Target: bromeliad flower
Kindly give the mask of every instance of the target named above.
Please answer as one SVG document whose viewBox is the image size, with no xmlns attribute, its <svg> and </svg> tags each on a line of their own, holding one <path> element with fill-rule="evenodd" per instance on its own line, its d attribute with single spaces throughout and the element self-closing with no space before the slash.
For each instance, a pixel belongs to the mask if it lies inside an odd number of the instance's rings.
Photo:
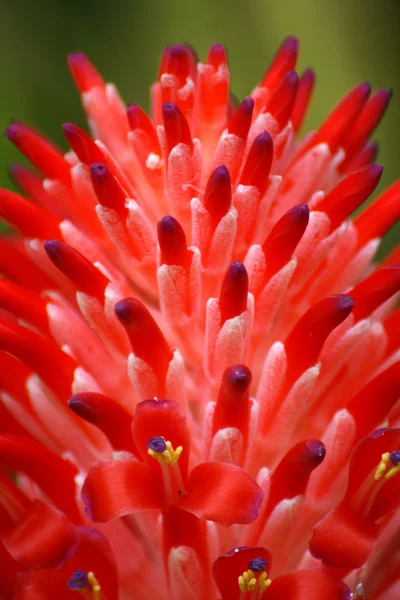
<svg viewBox="0 0 400 600">
<path fill-rule="evenodd" d="M 379 184 L 383 167 L 374 163 L 377 147 L 369 138 L 385 112 L 391 93 L 360 84 L 346 95 L 316 131 L 299 138 L 315 82 L 313 70 L 296 74 L 297 40 L 286 39 L 259 85 L 237 107 L 230 97 L 226 48 L 214 44 L 203 64 L 186 44 L 166 47 L 151 95 L 151 118 L 136 103 L 125 107 L 113 85 L 107 84 L 82 52 L 69 56 L 70 71 L 80 93 L 92 136 L 71 122 L 62 127 L 71 150 L 66 154 L 29 126 L 14 121 L 5 133 L 37 170 L 13 164 L 10 174 L 22 194 L 0 190 L 0 215 L 15 231 L 0 238 L 0 521 L 0 594 L 6 600 L 71 600 L 79 594 L 88 600 L 275 600 L 392 600 L 400 596 L 399 507 L 400 464 L 399 355 L 400 312 L 396 306 L 400 289 L 399 251 L 395 249 L 379 267 L 373 260 L 382 237 L 398 219 L 400 211 L 399 181 L 351 218 Z"/>
</svg>

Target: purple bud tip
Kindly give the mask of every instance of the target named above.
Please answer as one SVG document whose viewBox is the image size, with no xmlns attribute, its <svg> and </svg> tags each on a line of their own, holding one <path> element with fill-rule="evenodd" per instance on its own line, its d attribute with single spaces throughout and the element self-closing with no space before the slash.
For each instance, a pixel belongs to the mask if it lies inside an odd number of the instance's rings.
<svg viewBox="0 0 400 600">
<path fill-rule="evenodd" d="M 171 102 L 165 102 L 163 105 L 162 110 L 163 116 L 168 118 L 169 117 L 175 117 L 178 113 L 178 108 L 176 104 Z"/>
<path fill-rule="evenodd" d="M 215 183 L 225 182 L 229 182 L 230 185 L 230 176 L 228 168 L 224 165 L 220 165 L 222 166 L 217 167 L 212 174 L 212 176 L 214 179 Z"/>
<path fill-rule="evenodd" d="M 89 587 L 88 577 L 86 572 L 78 568 L 73 574 L 71 578 L 67 581 L 67 585 L 69 589 L 73 591 L 83 589 Z"/>
<path fill-rule="evenodd" d="M 400 451 L 395 451 L 390 454 L 390 460 L 393 465 L 396 466 L 400 463 Z"/>
<path fill-rule="evenodd" d="M 298 85 L 299 79 L 298 73 L 294 70 L 292 70 L 287 73 L 284 78 L 288 84 L 292 87 L 296 87 Z"/>
<path fill-rule="evenodd" d="M 337 309 L 341 312 L 350 314 L 350 313 L 354 307 L 354 301 L 352 297 L 350 295 L 346 294 L 339 294 L 336 296 L 337 300 Z"/>
<path fill-rule="evenodd" d="M 92 423 L 92 424 L 96 423 L 96 412 L 80 398 L 76 396 L 72 396 L 68 401 L 68 405 L 71 410 L 80 417 L 86 421 Z"/>
<path fill-rule="evenodd" d="M 324 444 L 319 440 L 311 439 L 306 442 L 306 445 L 310 453 L 309 458 L 313 461 L 317 462 L 319 465 L 324 460 L 326 453 L 326 448 Z"/>
<path fill-rule="evenodd" d="M 126 298 L 117 302 L 114 307 L 114 311 L 117 317 L 122 323 L 126 324 L 130 324 L 134 317 L 132 309 L 132 302 L 135 300 Z"/>
<path fill-rule="evenodd" d="M 252 559 L 248 564 L 248 568 L 256 572 L 264 571 L 266 568 L 268 564 L 262 557 L 257 557 L 259 558 Z"/>
<path fill-rule="evenodd" d="M 166 449 L 166 444 L 164 438 L 160 436 L 157 436 L 153 437 L 149 440 L 147 445 L 149 449 L 155 452 L 161 453 L 165 451 Z"/>
<path fill-rule="evenodd" d="M 76 129 L 76 127 L 74 124 L 67 122 L 62 124 L 62 131 L 65 133 L 74 133 Z"/>
<path fill-rule="evenodd" d="M 299 47 L 299 40 L 294 36 L 288 36 L 284 41 L 282 45 L 286 50 L 291 50 L 289 51 L 297 52 Z"/>
<path fill-rule="evenodd" d="M 60 247 L 61 247 L 61 243 L 57 240 L 48 240 L 44 242 L 44 248 L 48 256 L 53 263 L 58 264 L 61 258 Z"/>
<path fill-rule="evenodd" d="M 232 387 L 238 392 L 242 394 L 246 393 L 248 389 L 251 384 L 252 378 L 252 374 L 249 368 L 243 364 L 239 364 L 233 366 L 226 369 L 223 375 L 223 382 L 230 387 Z"/>
<path fill-rule="evenodd" d="M 181 227 L 178 221 L 173 217 L 168 215 L 163 217 L 157 225 L 158 236 L 162 235 L 171 236 L 176 235 L 178 229 L 182 228 Z"/>
<path fill-rule="evenodd" d="M 91 176 L 96 179 L 100 180 L 100 179 L 104 178 L 108 171 L 107 167 L 104 164 L 100 163 L 93 163 L 90 167 Z"/>
<path fill-rule="evenodd" d="M 241 103 L 241 108 L 244 113 L 248 114 L 252 114 L 254 107 L 254 101 L 252 97 L 251 96 L 247 96 Z"/>
</svg>

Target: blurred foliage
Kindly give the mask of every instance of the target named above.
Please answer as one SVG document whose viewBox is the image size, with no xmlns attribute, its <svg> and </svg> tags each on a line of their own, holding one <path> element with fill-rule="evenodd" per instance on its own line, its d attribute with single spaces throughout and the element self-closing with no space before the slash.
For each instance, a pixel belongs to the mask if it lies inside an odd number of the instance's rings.
<svg viewBox="0 0 400 600">
<path fill-rule="evenodd" d="M 160 53 L 165 44 L 188 41 L 196 48 L 201 59 L 205 57 L 208 46 L 214 42 L 224 43 L 228 47 L 231 67 L 233 92 L 240 100 L 250 91 L 261 77 L 280 41 L 288 34 L 294 34 L 301 39 L 300 69 L 311 65 L 317 71 L 317 87 L 307 123 L 308 127 L 315 127 L 344 93 L 357 82 L 368 79 L 373 87 L 390 87 L 400 91 L 400 38 L 397 31 L 400 13 L 400 2 L 396 0 L 336 0 L 332 2 L 320 0 L 121 0 L 106 2 L 100 0 L 0 0 L 0 62 L 2 82 L 0 100 L 0 126 L 3 131 L 13 117 L 29 122 L 66 148 L 61 132 L 60 123 L 68 121 L 84 124 L 78 98 L 65 68 L 65 55 L 76 48 L 87 52 L 107 80 L 115 81 L 127 103 L 134 101 L 148 108 L 148 89 L 155 75 Z M 381 188 L 395 180 L 399 173 L 399 104 L 395 95 L 387 115 L 376 136 L 380 143 L 379 161 L 386 165 Z M 9 142 L 2 140 L 0 147 L 0 184 L 10 186 L 4 166 L 20 157 Z M 398 226 L 389 234 L 386 244 L 392 245 L 399 234 Z"/>
</svg>

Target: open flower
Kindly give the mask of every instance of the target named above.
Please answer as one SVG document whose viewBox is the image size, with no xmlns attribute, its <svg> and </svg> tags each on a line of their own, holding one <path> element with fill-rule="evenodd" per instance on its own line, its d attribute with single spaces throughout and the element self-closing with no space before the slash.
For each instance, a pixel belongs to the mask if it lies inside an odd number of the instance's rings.
<svg viewBox="0 0 400 600">
<path fill-rule="evenodd" d="M 10 174 L 22 194 L 0 189 L 0 215 L 14 231 L 0 237 L 0 488 L 0 596 L 6 600 L 69 600 L 80 595 L 89 600 L 275 600 L 392 600 L 400 596 L 399 506 L 400 466 L 400 312 L 396 306 L 400 289 L 399 249 L 394 249 L 381 266 L 373 261 L 382 237 L 400 215 L 400 182 L 395 183 L 353 218 L 378 185 L 384 167 L 374 163 L 378 146 L 369 140 L 390 102 L 390 92 L 359 84 L 344 97 L 315 132 L 299 136 L 316 81 L 312 69 L 297 75 L 298 40 L 285 39 L 258 87 L 237 105 L 231 98 L 226 48 L 214 44 L 202 64 L 188 45 L 167 46 L 151 94 L 151 118 L 136 103 L 125 107 L 114 85 L 108 85 L 83 53 L 69 55 L 69 68 L 81 96 L 91 135 L 72 123 L 63 123 L 63 133 L 71 149 L 66 154 L 29 126 L 15 120 L 5 135 L 36 168 L 12 165 Z"/>
</svg>

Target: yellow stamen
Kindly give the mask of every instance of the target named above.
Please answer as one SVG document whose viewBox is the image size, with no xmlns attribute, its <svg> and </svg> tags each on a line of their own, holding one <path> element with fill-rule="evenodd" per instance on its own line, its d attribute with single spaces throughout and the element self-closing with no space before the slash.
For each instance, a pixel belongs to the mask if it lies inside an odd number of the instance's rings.
<svg viewBox="0 0 400 600">
<path fill-rule="evenodd" d="M 165 463 L 172 466 L 176 464 L 180 457 L 183 451 L 183 447 L 179 446 L 174 450 L 172 445 L 170 441 L 165 441 L 166 449 L 162 452 L 157 452 L 149 448 L 148 449 L 148 454 L 155 459 L 160 463 Z"/>
<path fill-rule="evenodd" d="M 375 472 L 374 478 L 376 481 L 380 480 L 385 473 L 390 459 L 390 454 L 391 453 L 387 452 L 383 454 L 382 455 L 381 460 Z"/>
<path fill-rule="evenodd" d="M 88 572 L 87 577 L 88 582 L 91 588 L 91 591 L 93 600 L 100 600 L 101 598 L 101 587 L 93 572 Z"/>
<path fill-rule="evenodd" d="M 390 469 L 385 475 L 385 479 L 390 479 L 400 472 L 400 463 Z"/>
<path fill-rule="evenodd" d="M 249 592 L 253 592 L 255 589 L 258 593 L 257 598 L 259 598 L 271 584 L 273 582 L 267 578 L 267 574 L 265 570 L 259 573 L 249 569 L 243 572 L 238 578 L 238 583 L 241 593 Z"/>
</svg>

